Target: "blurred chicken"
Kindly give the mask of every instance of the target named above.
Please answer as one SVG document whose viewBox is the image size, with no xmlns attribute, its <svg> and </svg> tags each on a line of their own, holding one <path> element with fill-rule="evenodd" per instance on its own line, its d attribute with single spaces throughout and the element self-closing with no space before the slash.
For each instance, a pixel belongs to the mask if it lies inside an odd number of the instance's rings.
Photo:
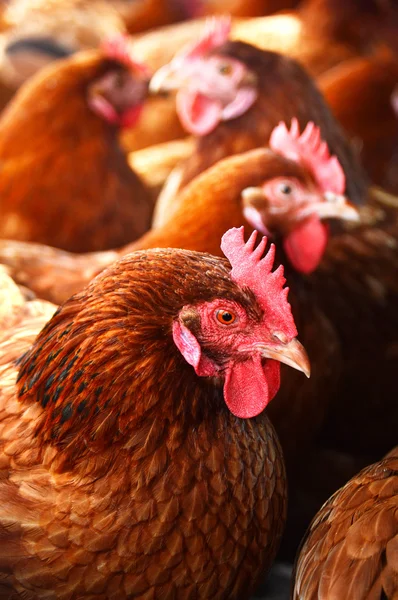
<svg viewBox="0 0 398 600">
<path fill-rule="evenodd" d="M 309 373 L 308 358 L 298 341 L 281 270 L 273 271 L 273 250 L 261 260 L 266 240 L 253 252 L 254 238 L 245 246 L 242 229 L 226 232 L 221 245 L 231 264 L 216 257 L 182 250 L 158 250 L 134 253 L 119 261 L 61 307 L 43 329 L 43 316 L 11 330 L 0 346 L 0 446 L 2 453 L 0 485 L 0 593 L 5 599 L 17 595 L 28 600 L 47 597 L 90 599 L 94 597 L 128 599 L 137 594 L 160 598 L 239 600 L 249 598 L 262 572 L 269 567 L 278 546 L 285 516 L 286 490 L 283 462 L 277 438 L 264 410 L 279 389 L 280 361 Z"/>
<path fill-rule="evenodd" d="M 348 600 L 395 599 L 398 595 L 398 446 L 389 455 L 379 462 L 364 469 L 326 502 L 314 519 L 304 539 L 297 561 L 293 595 L 293 600 Z"/>
<path fill-rule="evenodd" d="M 361 161 L 372 181 L 384 188 L 398 193 L 398 188 L 394 189 L 390 184 L 389 177 L 392 162 L 398 149 L 398 118 L 393 108 L 392 98 L 394 89 L 398 83 L 398 58 L 387 52 L 381 52 L 373 57 L 358 58 L 347 61 L 329 71 L 318 80 L 318 84 L 334 115 L 359 149 Z"/>
<path fill-rule="evenodd" d="M 130 56 L 124 38 L 116 38 L 106 43 L 101 50 L 87 51 L 46 68 L 25 84 L 0 120 L 0 236 L 46 243 L 73 251 L 86 251 L 118 247 L 140 236 L 149 228 L 153 207 L 153 202 L 149 191 L 131 169 L 118 142 L 118 132 L 121 127 L 134 126 L 147 96 L 148 75 L 144 67 Z"/>
<path fill-rule="evenodd" d="M 10 328 L 15 326 L 20 322 L 24 322 L 29 318 L 34 318 L 42 316 L 45 318 L 50 319 L 56 309 L 56 306 L 44 300 L 37 300 L 32 292 L 26 288 L 17 285 L 9 276 L 4 266 L 0 265 L 0 340 L 5 336 Z"/>
<path fill-rule="evenodd" d="M 366 186 L 361 168 L 349 144 L 312 80 L 298 63 L 282 55 L 263 51 L 244 43 L 229 41 L 229 19 L 220 18 L 209 23 L 198 41 L 188 47 L 169 64 L 160 69 L 152 78 L 150 86 L 153 91 L 165 91 L 177 88 L 176 104 L 178 114 L 186 130 L 197 137 L 197 150 L 172 173 L 159 198 L 155 209 L 154 226 L 161 226 L 178 207 L 178 192 L 198 174 L 225 156 L 268 144 L 271 132 L 280 121 L 288 122 L 296 117 L 302 129 L 310 120 L 320 126 L 322 137 L 343 166 L 347 181 L 347 193 L 354 202 L 362 202 Z"/>
</svg>

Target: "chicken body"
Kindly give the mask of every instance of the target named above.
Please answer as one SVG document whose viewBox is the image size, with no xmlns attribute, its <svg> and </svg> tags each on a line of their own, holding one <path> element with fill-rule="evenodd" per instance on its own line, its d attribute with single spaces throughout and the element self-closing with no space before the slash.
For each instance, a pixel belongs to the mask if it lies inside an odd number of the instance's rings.
<svg viewBox="0 0 398 600">
<path fill-rule="evenodd" d="M 40 242 L 75 251 L 86 251 L 120 246 L 140 236 L 149 228 L 153 205 L 149 192 L 129 166 L 127 159 L 118 142 L 118 127 L 96 114 L 89 106 L 90 94 L 95 93 L 90 86 L 111 86 L 109 77 L 129 78 L 128 67 L 101 51 L 89 51 L 49 67 L 25 84 L 0 120 L 0 207 L 1 213 L 0 236 Z M 143 101 L 143 92 L 139 91 L 137 106 Z M 129 99 L 127 95 L 121 102 L 121 107 Z"/>
<path fill-rule="evenodd" d="M 171 336 L 171 324 L 185 306 L 225 297 L 258 314 L 252 297 L 231 280 L 224 260 L 185 251 L 160 250 L 133 254 L 120 261 L 61 307 L 35 340 L 45 321 L 43 317 L 10 331 L 1 344 L 0 375 L 0 443 L 3 475 L 0 485 L 0 598 L 16 594 L 28 599 L 51 598 L 85 599 L 170 598 L 248 598 L 262 570 L 268 566 L 278 547 L 285 511 L 285 488 L 283 464 L 276 436 L 265 414 L 249 420 L 236 418 L 226 407 L 221 388 L 208 378 L 198 378 L 178 350 Z"/>
<path fill-rule="evenodd" d="M 296 600 L 334 599 L 367 600 L 374 598 L 395 598 L 398 592 L 398 564 L 396 550 L 398 542 L 398 518 L 397 514 L 398 492 L 398 447 L 386 457 L 363 470 L 332 497 L 322 508 L 313 521 L 302 545 L 296 568 L 294 591 L 292 597 Z"/>
</svg>

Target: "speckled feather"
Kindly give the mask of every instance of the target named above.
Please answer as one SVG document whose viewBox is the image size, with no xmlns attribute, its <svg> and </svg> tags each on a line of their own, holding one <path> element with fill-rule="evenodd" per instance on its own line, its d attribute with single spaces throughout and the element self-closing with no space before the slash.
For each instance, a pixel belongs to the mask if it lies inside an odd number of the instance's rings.
<svg viewBox="0 0 398 600">
<path fill-rule="evenodd" d="M 398 594 L 398 447 L 380 462 L 365 468 L 345 486 L 330 498 L 315 517 L 304 540 L 297 563 L 294 590 L 292 597 L 296 600 L 377 600 L 381 598 L 396 598 Z"/>
<path fill-rule="evenodd" d="M 56 599 L 194 598 L 245 599 L 276 552 L 285 514 L 285 480 L 279 445 L 266 415 L 242 421 L 227 411 L 220 389 L 210 381 L 198 378 L 174 346 L 171 335 L 172 320 L 184 304 L 224 296 L 248 302 L 248 297 L 229 278 L 226 261 L 185 251 L 136 252 L 117 263 L 59 309 L 34 342 L 43 319 L 25 331 L 22 326 L 3 341 L 0 365 L 0 438 L 2 475 L 0 486 L 0 597 L 8 598 L 12 592 L 26 600 L 42 598 Z"/>
</svg>

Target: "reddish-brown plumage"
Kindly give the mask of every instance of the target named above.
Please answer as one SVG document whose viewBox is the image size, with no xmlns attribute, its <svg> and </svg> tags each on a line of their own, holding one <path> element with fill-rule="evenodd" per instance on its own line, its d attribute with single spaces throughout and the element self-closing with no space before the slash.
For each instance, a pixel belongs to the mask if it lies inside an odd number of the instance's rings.
<svg viewBox="0 0 398 600">
<path fill-rule="evenodd" d="M 89 106 L 89 97 L 94 83 L 112 73 L 128 74 L 132 68 L 98 50 L 80 54 L 48 67 L 29 81 L 19 92 L 0 120 L 0 207 L 1 213 L 0 236 L 49 244 L 73 251 L 87 251 L 118 247 L 142 235 L 149 227 L 153 207 L 150 193 L 129 166 L 125 155 L 118 142 L 118 128 L 96 114 Z M 145 100 L 142 92 L 140 102 Z M 135 73 L 132 77 L 141 77 Z"/>
<path fill-rule="evenodd" d="M 388 52 L 381 52 L 374 56 L 356 58 L 345 62 L 324 75 L 318 81 L 319 86 L 330 106 L 335 117 L 358 147 L 361 160 L 371 180 L 394 193 L 398 192 L 395 163 L 398 155 L 398 118 L 393 109 L 392 98 L 398 79 L 398 59 Z"/>
<path fill-rule="evenodd" d="M 352 600 L 368 600 L 383 598 L 396 598 L 398 593 L 398 560 L 397 556 L 398 538 L 398 447 L 386 457 L 363 470 L 330 498 L 317 514 L 310 527 L 303 542 L 297 562 L 293 595 L 294 600 L 341 600 L 345 598 Z"/>
<path fill-rule="evenodd" d="M 249 307 L 255 303 L 254 295 L 238 287 L 230 278 L 226 261 L 185 251 L 162 250 L 134 253 L 122 259 L 61 307 L 35 340 L 32 329 L 11 331 L 2 345 L 0 401 L 0 446 L 2 452 L 0 494 L 0 597 L 8 598 L 12 590 L 30 600 L 52 596 L 74 600 L 94 597 L 108 599 L 182 597 L 234 599 L 248 598 L 260 574 L 275 554 L 285 514 L 284 470 L 278 443 L 266 415 L 246 420 L 237 419 L 227 410 L 219 383 L 197 376 L 173 344 L 171 326 L 183 306 L 225 297 Z"/>
</svg>

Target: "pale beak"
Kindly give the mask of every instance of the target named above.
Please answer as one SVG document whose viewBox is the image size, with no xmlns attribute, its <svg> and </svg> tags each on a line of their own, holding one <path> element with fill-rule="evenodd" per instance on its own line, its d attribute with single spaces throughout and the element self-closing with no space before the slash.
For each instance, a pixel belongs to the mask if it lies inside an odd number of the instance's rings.
<svg viewBox="0 0 398 600">
<path fill-rule="evenodd" d="M 244 205 L 250 205 L 254 202 L 258 200 L 260 200 L 264 201 L 265 197 L 264 191 L 263 191 L 261 187 L 248 187 L 243 190 L 241 194 L 243 201 Z"/>
<path fill-rule="evenodd" d="M 309 379 L 310 375 L 310 362 L 307 354 L 301 343 L 295 338 L 289 342 L 277 344 L 260 344 L 256 345 L 256 349 L 260 351 L 262 357 L 276 360 L 304 373 Z"/>
<path fill-rule="evenodd" d="M 183 69 L 178 68 L 170 63 L 160 68 L 153 76 L 149 85 L 149 90 L 152 95 L 179 89 L 188 82 L 188 77 L 183 74 Z"/>
<path fill-rule="evenodd" d="M 345 196 L 331 192 L 325 192 L 324 197 L 326 202 L 315 203 L 316 209 L 311 212 L 314 213 L 321 219 L 333 218 L 356 222 L 360 221 L 360 216 L 357 208 L 351 204 Z"/>
</svg>

